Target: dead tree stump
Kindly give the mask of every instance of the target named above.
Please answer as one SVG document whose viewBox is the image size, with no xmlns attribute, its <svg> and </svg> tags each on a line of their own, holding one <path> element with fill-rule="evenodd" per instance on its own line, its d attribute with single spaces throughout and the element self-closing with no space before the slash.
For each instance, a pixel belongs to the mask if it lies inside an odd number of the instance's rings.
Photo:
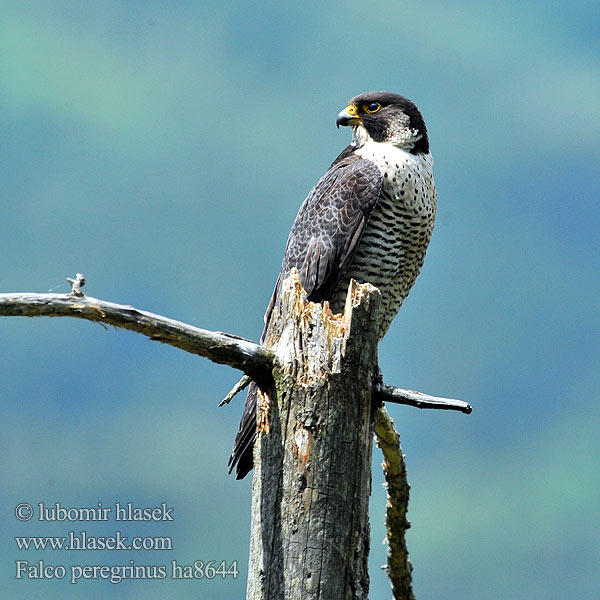
<svg viewBox="0 0 600 600">
<path fill-rule="evenodd" d="M 380 292 L 372 285 L 351 283 L 343 316 L 333 315 L 327 305 L 308 303 L 297 274 L 284 281 L 281 304 L 273 314 L 266 344 L 278 356 L 279 364 L 274 373 L 275 390 L 258 398 L 258 439 L 255 446 L 250 557 L 247 598 L 251 600 L 367 600 L 369 587 L 368 562 L 370 539 L 368 512 L 370 494 L 374 412 L 371 396 L 377 363 L 377 323 L 380 306 Z"/>
<path fill-rule="evenodd" d="M 351 282 L 343 316 L 331 314 L 327 306 L 307 302 L 296 271 L 283 284 L 281 305 L 274 310 L 265 347 L 231 334 L 209 331 L 156 314 L 84 295 L 81 288 L 86 281 L 82 274 L 67 279 L 72 285 L 71 294 L 0 293 L 0 316 L 74 317 L 132 330 L 150 338 L 244 371 L 245 375 L 221 403 L 226 404 L 252 379 L 269 389 L 258 398 L 258 439 L 255 445 L 250 566 L 247 597 L 251 600 L 365 600 L 368 596 L 369 579 L 367 569 L 369 545 L 368 501 L 371 489 L 372 434 L 375 429 L 383 454 L 388 497 L 386 522 L 389 547 L 387 572 L 392 582 L 394 598 L 412 600 L 411 570 L 404 535 L 409 525 L 406 516 L 409 488 L 397 432 L 384 407 L 378 408 L 374 424 L 374 405 L 390 402 L 432 409 L 455 410 L 470 414 L 472 405 L 460 400 L 437 397 L 372 381 L 377 363 L 377 326 L 380 296 L 376 287 Z"/>
</svg>

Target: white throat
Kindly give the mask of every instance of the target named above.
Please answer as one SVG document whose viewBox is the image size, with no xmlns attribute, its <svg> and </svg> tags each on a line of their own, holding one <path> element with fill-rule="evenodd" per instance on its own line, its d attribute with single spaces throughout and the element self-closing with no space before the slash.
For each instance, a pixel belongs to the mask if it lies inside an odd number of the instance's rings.
<svg viewBox="0 0 600 600">
<path fill-rule="evenodd" d="M 390 139 L 383 143 L 389 143 L 402 149 L 409 151 L 413 148 L 415 143 L 422 137 L 417 130 L 406 127 L 399 127 L 393 131 Z M 352 126 L 352 134 L 353 138 L 352 145 L 357 148 L 361 148 L 368 142 L 376 143 L 371 137 L 367 130 L 362 123 Z"/>
</svg>

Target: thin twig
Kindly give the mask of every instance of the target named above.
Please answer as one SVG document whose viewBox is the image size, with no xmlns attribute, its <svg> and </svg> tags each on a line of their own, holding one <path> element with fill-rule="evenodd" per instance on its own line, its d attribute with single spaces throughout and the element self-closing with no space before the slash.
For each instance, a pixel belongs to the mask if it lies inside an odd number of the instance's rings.
<svg viewBox="0 0 600 600">
<path fill-rule="evenodd" d="M 218 407 L 222 407 L 224 405 L 229 404 L 232 399 L 239 393 L 247 387 L 252 381 L 250 377 L 245 374 L 234 386 L 222 401 L 218 405 Z"/>
<path fill-rule="evenodd" d="M 420 392 L 396 387 L 384 384 L 379 384 L 374 391 L 374 396 L 379 400 L 385 402 L 410 405 L 418 408 L 425 409 L 453 410 L 462 412 L 469 415 L 472 411 L 471 405 L 461 400 L 431 396 Z"/>
</svg>

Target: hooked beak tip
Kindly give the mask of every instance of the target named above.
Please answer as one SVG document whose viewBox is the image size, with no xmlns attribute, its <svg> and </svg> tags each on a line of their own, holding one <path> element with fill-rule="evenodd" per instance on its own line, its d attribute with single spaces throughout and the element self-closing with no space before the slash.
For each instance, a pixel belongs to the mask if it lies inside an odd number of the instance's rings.
<svg viewBox="0 0 600 600">
<path fill-rule="evenodd" d="M 349 105 L 340 112 L 337 117 L 336 122 L 338 130 L 340 126 L 348 126 L 353 125 L 361 121 L 360 117 L 357 114 L 356 107 Z"/>
</svg>

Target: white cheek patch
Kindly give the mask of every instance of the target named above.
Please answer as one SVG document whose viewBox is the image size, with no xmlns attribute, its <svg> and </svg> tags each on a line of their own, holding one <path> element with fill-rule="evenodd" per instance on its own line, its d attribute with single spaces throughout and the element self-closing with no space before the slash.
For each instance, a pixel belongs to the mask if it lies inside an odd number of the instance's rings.
<svg viewBox="0 0 600 600">
<path fill-rule="evenodd" d="M 420 135 L 418 130 L 409 128 L 409 127 L 400 126 L 393 129 L 390 133 L 390 142 L 395 145 L 402 147 L 406 147 L 414 145 L 423 136 Z"/>
<path fill-rule="evenodd" d="M 422 136 L 417 129 L 413 129 L 398 121 L 395 128 L 388 132 L 390 137 L 386 142 L 398 147 L 410 150 L 416 142 L 420 140 Z M 353 138 L 352 145 L 359 149 L 369 142 L 374 142 L 362 122 L 352 127 Z"/>
</svg>

